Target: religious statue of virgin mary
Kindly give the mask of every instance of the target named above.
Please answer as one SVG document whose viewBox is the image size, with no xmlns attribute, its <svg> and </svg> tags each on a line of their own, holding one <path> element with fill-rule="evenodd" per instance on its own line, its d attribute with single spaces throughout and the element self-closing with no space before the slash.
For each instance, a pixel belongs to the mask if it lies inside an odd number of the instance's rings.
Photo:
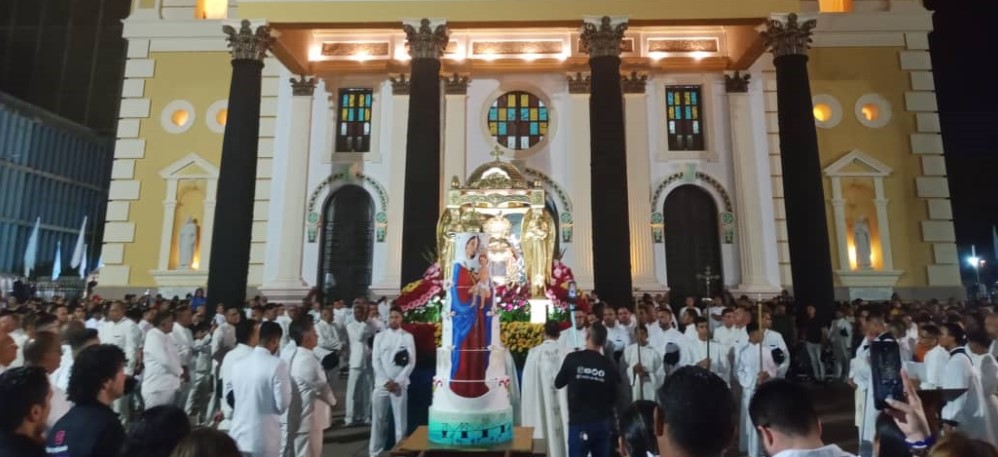
<svg viewBox="0 0 998 457">
<path fill-rule="evenodd" d="M 480 234 L 466 234 L 457 236 L 457 247 L 463 245 L 456 253 L 453 266 L 449 294 L 451 304 L 453 348 L 451 355 L 451 365 L 450 388 L 457 395 L 467 398 L 477 398 L 487 393 L 488 389 L 484 381 L 489 357 L 489 346 L 491 342 L 491 312 L 493 301 L 492 282 L 489 273 L 487 251 Z"/>
</svg>

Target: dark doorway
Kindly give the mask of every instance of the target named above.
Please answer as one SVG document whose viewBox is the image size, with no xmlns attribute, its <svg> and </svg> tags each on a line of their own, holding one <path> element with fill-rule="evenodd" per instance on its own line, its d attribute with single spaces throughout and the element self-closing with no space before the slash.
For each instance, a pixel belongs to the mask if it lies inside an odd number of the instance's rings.
<svg viewBox="0 0 998 457">
<path fill-rule="evenodd" d="M 687 296 L 708 297 L 719 293 L 723 288 L 722 268 L 717 207 L 711 195 L 706 191 L 694 185 L 685 185 L 677 188 L 667 196 L 663 207 L 668 287 L 670 291 L 670 301 L 674 307 L 682 304 Z M 713 277 L 711 282 L 709 291 L 702 276 L 709 265 Z"/>
<path fill-rule="evenodd" d="M 374 214 L 374 203 L 370 195 L 361 187 L 354 185 L 346 185 L 338 189 L 326 200 L 323 211 L 318 284 L 325 293 L 327 300 L 344 299 L 349 303 L 352 299 L 367 295 L 372 279 L 373 240 L 374 234 L 373 220 Z"/>
</svg>

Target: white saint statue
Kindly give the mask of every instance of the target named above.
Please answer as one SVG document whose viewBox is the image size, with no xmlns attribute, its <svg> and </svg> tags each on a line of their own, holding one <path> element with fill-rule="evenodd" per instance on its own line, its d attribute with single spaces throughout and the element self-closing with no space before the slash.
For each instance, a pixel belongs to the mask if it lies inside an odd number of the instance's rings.
<svg viewBox="0 0 998 457">
<path fill-rule="evenodd" d="M 859 216 L 853 225 L 853 232 L 857 263 L 859 269 L 868 270 L 872 268 L 871 255 L 871 236 L 869 226 L 865 216 Z"/>
<path fill-rule="evenodd" d="M 198 236 L 199 229 L 196 219 L 188 217 L 187 221 L 181 227 L 178 238 L 178 261 L 177 268 L 183 270 L 187 270 L 191 269 L 195 252 Z"/>
</svg>

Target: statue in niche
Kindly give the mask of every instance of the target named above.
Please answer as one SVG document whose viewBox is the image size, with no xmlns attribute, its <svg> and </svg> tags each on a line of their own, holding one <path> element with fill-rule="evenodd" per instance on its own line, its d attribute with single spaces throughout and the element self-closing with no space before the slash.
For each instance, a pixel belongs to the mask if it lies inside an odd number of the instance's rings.
<svg viewBox="0 0 998 457">
<path fill-rule="evenodd" d="M 183 270 L 191 270 L 198 237 L 199 228 L 197 224 L 197 220 L 190 217 L 187 220 L 181 227 L 178 238 L 178 259 L 177 268 Z"/>
<path fill-rule="evenodd" d="M 853 224 L 853 232 L 857 263 L 858 268 L 864 270 L 868 270 L 872 268 L 871 255 L 871 237 L 870 230 L 866 216 L 859 216 Z"/>
</svg>

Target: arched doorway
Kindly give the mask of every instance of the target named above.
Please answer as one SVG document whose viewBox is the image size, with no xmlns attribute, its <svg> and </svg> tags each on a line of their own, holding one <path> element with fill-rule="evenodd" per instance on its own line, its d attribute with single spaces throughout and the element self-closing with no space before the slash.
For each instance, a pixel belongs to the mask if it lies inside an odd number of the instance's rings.
<svg viewBox="0 0 998 457">
<path fill-rule="evenodd" d="M 719 293 L 723 288 L 722 268 L 717 207 L 712 197 L 706 190 L 694 185 L 683 185 L 672 191 L 667 197 L 663 206 L 667 275 L 670 292 L 670 300 L 674 306 L 681 305 L 687 296 L 708 297 Z M 709 265 L 712 278 L 709 291 L 702 276 Z"/>
<path fill-rule="evenodd" d="M 370 195 L 362 187 L 354 185 L 346 185 L 339 188 L 328 197 L 323 207 L 323 211 L 318 285 L 325 293 L 327 300 L 336 299 L 344 299 L 348 301 L 367 294 L 372 281 L 372 269 L 374 234 L 374 202 Z"/>
</svg>

